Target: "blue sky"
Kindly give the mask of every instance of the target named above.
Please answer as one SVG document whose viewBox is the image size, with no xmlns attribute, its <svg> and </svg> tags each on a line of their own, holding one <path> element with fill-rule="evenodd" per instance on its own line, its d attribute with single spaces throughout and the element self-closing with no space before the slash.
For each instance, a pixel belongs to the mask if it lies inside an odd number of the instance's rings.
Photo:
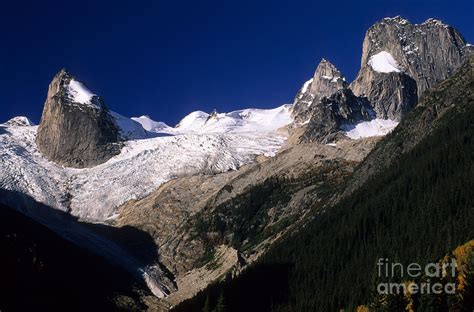
<svg viewBox="0 0 474 312">
<path fill-rule="evenodd" d="M 331 60 L 351 81 L 359 68 L 363 36 L 368 27 L 383 17 L 400 15 L 414 23 L 419 23 L 430 17 L 438 18 L 457 28 L 469 42 L 474 42 L 474 4 L 473 0 L 459 1 L 406 1 L 402 0 L 356 1 L 173 1 L 67 1 L 4 1 L 0 8 L 0 123 L 16 115 L 25 115 L 38 122 L 40 118 L 49 82 L 60 68 L 65 67 L 97 94 L 102 95 L 110 108 L 126 116 L 150 115 L 154 119 L 174 125 L 186 114 L 194 110 L 225 111 L 250 107 L 268 108 L 291 102 L 302 83 L 311 77 L 321 57 Z"/>
</svg>

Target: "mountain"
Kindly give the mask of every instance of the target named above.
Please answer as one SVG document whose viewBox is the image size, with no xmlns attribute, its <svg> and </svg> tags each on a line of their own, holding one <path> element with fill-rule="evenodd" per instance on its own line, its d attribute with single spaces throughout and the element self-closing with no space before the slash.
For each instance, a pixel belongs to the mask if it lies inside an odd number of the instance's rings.
<svg viewBox="0 0 474 312">
<path fill-rule="evenodd" d="M 473 136 L 474 100 L 474 56 L 471 56 L 454 75 L 423 95 L 418 106 L 407 115 L 393 132 L 382 139 L 340 187 L 341 191 L 321 209 L 319 201 L 311 201 L 312 213 L 306 216 L 306 224 L 298 226 L 291 235 L 283 236 L 257 261 L 236 278 L 229 276 L 218 283 L 213 284 L 193 298 L 175 307 L 173 311 L 199 311 L 207 305 L 210 310 L 218 305 L 219 297 L 226 305 L 226 311 L 340 311 L 471 311 L 474 307 L 472 299 L 474 253 L 472 247 L 474 211 L 472 205 L 474 198 Z M 455 276 L 457 291 L 456 295 L 427 293 L 381 295 L 377 293 L 377 286 L 381 281 L 377 276 L 377 260 L 381 258 L 406 266 L 414 261 L 423 267 L 429 263 L 449 260 L 444 256 L 452 253 L 459 263 Z M 426 276 L 410 280 L 419 284 L 427 281 Z M 440 281 L 444 286 L 447 280 L 444 273 Z M 369 170 L 376 164 L 377 170 Z"/>
<path fill-rule="evenodd" d="M 247 109 L 239 110 L 227 113 L 219 113 L 215 110 L 210 114 L 200 111 L 193 112 L 184 117 L 175 127 L 170 127 L 163 123 L 154 121 L 148 117 L 144 116 L 132 119 L 140 123 L 148 131 L 165 134 L 182 134 L 205 133 L 258 133 L 263 134 L 276 131 L 290 124 L 293 120 L 290 114 L 291 105 L 283 105 L 273 109 Z"/>
<path fill-rule="evenodd" d="M 76 79 L 63 68 L 53 79 L 49 86 L 47 97 L 37 135 L 36 141 L 39 151 L 49 159 L 64 166 L 80 168 L 96 166 L 119 154 L 124 140 L 146 138 L 147 134 L 140 124 L 108 109 L 102 98 L 94 94 L 82 83 Z"/>
<path fill-rule="evenodd" d="M 19 117 L 15 117 L 7 121 L 5 124 L 9 126 L 35 126 L 35 125 L 29 118 L 22 116 L 17 116 Z"/>
<path fill-rule="evenodd" d="M 132 117 L 131 119 L 136 122 L 140 124 L 146 131 L 153 132 L 163 132 L 170 128 L 166 123 L 162 122 L 157 122 L 153 120 L 148 116 L 142 116 L 138 117 Z"/>
<path fill-rule="evenodd" d="M 345 138 L 342 130 L 346 125 L 350 125 L 373 119 L 375 115 L 366 98 L 360 98 L 355 96 L 350 89 L 343 89 L 337 91 L 328 97 L 323 97 L 319 102 L 314 104 L 312 109 L 313 113 L 310 119 L 306 130 L 301 138 L 302 142 L 320 142 L 324 144 L 336 141 L 336 138 Z"/>
<path fill-rule="evenodd" d="M 120 152 L 121 147 L 119 131 L 103 100 L 89 91 L 82 83 L 76 80 L 65 70 L 61 70 L 53 79 L 49 86 L 48 93 L 37 135 L 36 142 L 40 151 L 49 159 L 63 165 L 81 168 L 96 165 L 104 162 Z"/>
<path fill-rule="evenodd" d="M 472 52 L 472 46 L 468 44 L 457 30 L 437 20 L 430 19 L 421 24 L 413 24 L 398 16 L 393 18 L 385 18 L 371 26 L 365 35 L 360 69 L 354 81 L 348 85 L 339 70 L 329 62 L 323 59 L 318 66 L 313 78 L 305 83 L 296 96 L 292 112 L 296 127 L 308 124 L 308 129 L 301 140 L 308 141 L 330 142 L 343 138 L 345 133 L 355 130 L 357 132 L 348 135 L 353 137 L 386 134 L 418 103 L 419 96 L 426 90 L 447 78 L 465 61 Z M 334 107 L 345 107 L 347 111 L 360 111 L 358 103 L 367 103 L 373 112 L 367 113 L 362 117 L 345 119 L 345 115 L 334 111 Z M 346 101 L 347 96 L 339 97 L 335 94 L 350 94 L 346 89 L 351 91 L 350 101 Z"/>
<path fill-rule="evenodd" d="M 470 196 L 459 185 L 471 183 L 464 175 L 457 179 L 442 179 L 439 185 L 431 182 L 452 172 L 469 173 L 465 152 L 470 146 L 468 122 L 471 118 L 472 64 L 460 65 L 471 49 L 452 28 L 428 23 L 424 26 L 412 25 L 399 18 L 382 20 L 369 29 L 361 69 L 355 81 L 350 84 L 333 64 L 323 59 L 318 65 L 312 79 L 305 83 L 296 96 L 294 104 L 268 109 L 244 109 L 231 112 L 191 112 L 173 127 L 145 116 L 129 118 L 109 110 L 101 99 L 64 69 L 51 82 L 40 126 L 34 126 L 26 118 L 15 118 L 0 125 L 0 202 L 16 209 L 49 228 L 67 240 L 99 255 L 143 280 L 165 310 L 196 295 L 211 283 L 232 277 L 227 283 L 239 285 L 241 276 L 249 281 L 252 294 L 246 294 L 265 312 L 269 302 L 287 309 L 290 299 L 311 311 L 320 306 L 329 309 L 369 303 L 367 295 L 370 259 L 362 257 L 364 250 L 351 254 L 352 246 L 359 247 L 361 237 L 369 258 L 377 248 L 386 252 L 388 236 L 373 236 L 372 227 L 384 225 L 397 242 L 396 249 L 404 249 L 401 235 L 414 228 L 413 236 L 431 232 L 437 227 L 452 237 L 442 250 L 434 248 L 431 240 L 423 259 L 436 259 L 456 244 L 468 241 L 466 223 L 456 232 L 448 232 L 455 219 L 440 202 L 439 217 L 426 229 L 420 220 L 435 214 L 425 201 L 419 217 L 403 199 L 404 191 L 421 189 L 432 197 L 444 188 L 462 196 Z M 405 64 L 391 33 L 402 31 L 423 31 L 427 33 L 414 41 L 418 50 L 433 54 L 437 69 L 423 70 L 413 65 L 437 89 L 419 94 L 421 79 Z M 432 40 L 446 40 L 445 47 L 451 51 L 439 58 Z M 429 59 L 422 52 L 414 64 L 432 67 Z M 386 39 L 393 42 L 379 50 L 372 38 Z M 363 285 L 352 293 L 345 285 L 355 280 Z M 372 214 L 383 220 L 390 219 L 396 226 L 372 220 Z M 468 222 L 470 216 L 463 205 L 459 210 Z M 294 281 L 304 286 L 308 293 L 302 295 Z M 454 142 L 452 150 L 439 142 Z M 273 275 L 269 286 L 264 276 Z M 439 222 L 443 217 L 447 220 L 445 227 Z M 418 192 L 412 198 L 422 201 Z M 413 240 L 414 246 L 420 246 L 420 241 Z M 453 157 L 451 164 L 443 157 Z M 315 268 L 328 268 L 326 273 Z M 283 275 L 281 286 L 276 281 Z M 323 295 L 314 296 L 315 289 Z M 450 76 L 459 67 L 456 75 Z"/>
<path fill-rule="evenodd" d="M 320 99 L 327 97 L 339 90 L 345 89 L 348 85 L 344 76 L 334 65 L 325 59 L 322 59 L 317 67 L 313 77 L 305 83 L 295 97 L 292 109 L 292 114 L 295 119 L 295 122 L 299 124 L 305 124 L 311 117 L 314 106 L 317 105 Z"/>
<path fill-rule="evenodd" d="M 350 86 L 356 96 L 365 95 L 373 106 L 379 118 L 390 119 L 398 121 L 417 103 L 417 99 L 427 90 L 448 77 L 467 60 L 470 49 L 462 35 L 454 28 L 438 20 L 429 19 L 420 24 L 413 24 L 399 16 L 392 18 L 385 18 L 371 26 L 366 33 L 363 43 L 363 49 L 360 72 Z"/>
<path fill-rule="evenodd" d="M 131 311 L 137 311 L 145 309 L 146 305 L 142 303 L 141 297 L 151 296 L 142 282 L 134 276 L 115 265 L 96 255 L 69 242 L 47 228 L 7 206 L 0 204 L 0 247 L 2 251 L 2 256 L 0 260 L 0 273 L 2 277 L 0 288 L 0 309 L 7 311 L 25 311 L 35 309 L 46 311 L 75 311 L 98 310 L 108 311 L 125 309 Z"/>
</svg>

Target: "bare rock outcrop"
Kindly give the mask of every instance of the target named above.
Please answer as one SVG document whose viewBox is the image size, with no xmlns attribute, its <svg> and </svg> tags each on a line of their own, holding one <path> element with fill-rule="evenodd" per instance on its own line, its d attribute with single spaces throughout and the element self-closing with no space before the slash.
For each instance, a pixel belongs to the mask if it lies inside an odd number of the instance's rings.
<svg viewBox="0 0 474 312">
<path fill-rule="evenodd" d="M 413 24 L 398 16 L 393 18 L 385 18 L 371 26 L 366 33 L 363 44 L 363 52 L 361 60 L 361 68 L 356 78 L 350 86 L 355 95 L 366 96 L 369 100 L 380 118 L 389 118 L 399 121 L 417 102 L 423 92 L 452 75 L 457 68 L 466 61 L 471 49 L 462 36 L 456 29 L 438 20 L 430 19 L 420 24 Z"/>
<path fill-rule="evenodd" d="M 333 64 L 323 58 L 315 70 L 313 78 L 306 82 L 295 97 L 292 114 L 295 119 L 295 123 L 299 124 L 307 122 L 311 117 L 314 106 L 313 104 L 317 104 L 322 97 L 328 97 L 337 91 L 346 88 L 348 85 L 344 76 Z"/>
<path fill-rule="evenodd" d="M 50 84 L 41 120 L 37 134 L 36 142 L 41 153 L 49 159 L 59 164 L 71 167 L 83 168 L 101 164 L 120 152 L 121 148 L 119 129 L 102 99 L 88 90 L 82 83 L 78 81 L 63 68 L 54 78 Z"/>
<path fill-rule="evenodd" d="M 317 104 L 313 104 L 313 111 L 312 116 L 305 131 L 300 140 L 305 143 L 312 142 L 327 144 L 345 137 L 341 131 L 341 127 L 345 124 L 352 124 L 363 121 L 373 119 L 375 115 L 366 98 L 355 96 L 350 89 L 342 89 L 327 97 L 323 97 Z"/>
</svg>

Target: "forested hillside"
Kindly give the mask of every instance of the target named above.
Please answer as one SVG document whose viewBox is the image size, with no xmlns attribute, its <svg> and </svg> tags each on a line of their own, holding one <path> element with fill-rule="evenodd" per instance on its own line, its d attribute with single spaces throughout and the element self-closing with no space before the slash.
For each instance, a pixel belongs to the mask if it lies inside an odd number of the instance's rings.
<svg viewBox="0 0 474 312">
<path fill-rule="evenodd" d="M 406 265 L 415 262 L 422 264 L 438 261 L 457 247 L 474 238 L 474 169 L 473 165 L 474 155 L 473 137 L 474 127 L 474 83 L 471 59 L 461 71 L 451 79 L 450 83 L 430 94 L 421 105 L 406 117 L 412 123 L 401 127 L 412 127 L 419 121 L 418 117 L 428 112 L 437 118 L 436 127 L 415 146 L 405 153 L 396 156 L 387 168 L 371 177 L 359 188 L 332 208 L 318 215 L 302 230 L 276 244 L 258 263 L 233 280 L 229 278 L 225 281 L 211 286 L 194 298 L 176 307 L 175 311 L 260 311 L 338 311 L 342 309 L 355 310 L 359 305 L 366 304 L 373 309 L 391 311 L 405 311 L 406 307 L 394 298 L 375 307 L 377 276 L 376 262 L 380 258 L 387 258 Z M 464 289 L 465 293 L 459 301 L 452 298 L 421 298 L 412 302 L 411 309 L 417 311 L 473 310 L 470 298 L 474 297 L 471 286 Z M 387 136 L 382 143 L 403 144 L 396 132 L 404 130 L 397 129 L 393 134 Z M 472 285 L 472 274 L 466 274 L 467 284 Z M 458 95 L 455 102 L 451 104 L 453 93 Z M 443 107 L 444 103 L 450 103 L 448 107 Z"/>
</svg>

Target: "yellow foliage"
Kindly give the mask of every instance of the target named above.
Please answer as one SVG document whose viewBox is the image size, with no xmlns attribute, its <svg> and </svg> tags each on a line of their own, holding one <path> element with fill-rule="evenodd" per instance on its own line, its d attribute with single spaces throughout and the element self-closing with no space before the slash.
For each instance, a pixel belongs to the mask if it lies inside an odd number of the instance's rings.
<svg viewBox="0 0 474 312">
<path fill-rule="evenodd" d="M 470 256 L 474 251 L 474 240 L 471 240 L 463 245 L 459 246 L 453 251 L 453 255 L 456 259 L 458 275 L 457 278 L 457 293 L 462 296 L 464 291 L 466 287 L 466 272 L 468 261 Z"/>
<path fill-rule="evenodd" d="M 369 311 L 368 307 L 364 305 L 361 305 L 357 307 L 356 312 L 369 312 Z"/>
</svg>

